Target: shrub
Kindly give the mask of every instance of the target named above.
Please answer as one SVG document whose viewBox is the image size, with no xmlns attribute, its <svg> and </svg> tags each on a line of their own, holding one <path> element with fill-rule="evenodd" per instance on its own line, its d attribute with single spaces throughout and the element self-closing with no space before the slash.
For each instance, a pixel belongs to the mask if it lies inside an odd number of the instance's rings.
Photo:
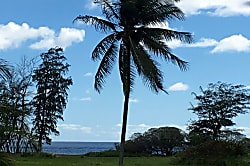
<svg viewBox="0 0 250 166">
<path fill-rule="evenodd" d="M 237 143 L 223 141 L 219 141 L 212 140 L 205 142 L 198 145 L 187 148 L 186 150 L 176 155 L 174 162 L 181 164 L 202 165 L 231 165 L 237 165 L 238 163 L 238 157 L 244 154 L 245 153 L 244 148 L 241 144 Z"/>
<path fill-rule="evenodd" d="M 0 166 L 14 166 L 15 164 L 13 160 L 11 158 L 9 154 L 0 152 Z"/>
</svg>

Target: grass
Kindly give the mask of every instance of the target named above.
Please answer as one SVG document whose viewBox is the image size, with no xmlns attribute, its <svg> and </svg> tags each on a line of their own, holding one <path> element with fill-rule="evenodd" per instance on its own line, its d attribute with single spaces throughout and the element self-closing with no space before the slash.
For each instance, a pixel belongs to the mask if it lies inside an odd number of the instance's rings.
<svg viewBox="0 0 250 166">
<path fill-rule="evenodd" d="M 14 161 L 15 159 L 16 166 L 117 166 L 118 164 L 118 158 L 116 157 L 91 157 L 71 156 L 62 156 L 60 157 L 50 158 L 30 157 L 15 157 Z M 166 157 L 125 157 L 124 160 L 124 165 L 127 166 L 154 166 L 169 165 L 170 158 Z"/>
<path fill-rule="evenodd" d="M 11 155 L 11 160 L 15 162 L 15 166 L 118 166 L 118 159 L 117 154 L 112 151 L 108 151 L 101 153 L 91 153 L 83 155 L 63 155 L 57 156 L 53 154 L 45 153 L 36 154 L 16 155 Z M 245 155 L 236 157 L 228 158 L 220 157 L 212 158 L 206 157 L 206 162 L 201 165 L 203 157 L 197 156 L 191 159 L 192 162 L 179 162 L 179 156 L 167 157 L 148 156 L 132 157 L 124 157 L 124 166 L 167 166 L 171 166 L 183 165 L 181 166 L 189 165 L 196 166 L 205 165 L 222 166 L 220 165 L 233 166 L 250 166 L 250 153 L 246 153 Z"/>
</svg>

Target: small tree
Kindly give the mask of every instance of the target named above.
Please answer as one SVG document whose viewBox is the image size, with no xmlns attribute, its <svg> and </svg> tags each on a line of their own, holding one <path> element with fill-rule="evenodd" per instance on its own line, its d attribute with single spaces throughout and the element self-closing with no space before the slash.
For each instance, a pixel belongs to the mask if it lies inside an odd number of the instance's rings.
<svg viewBox="0 0 250 166">
<path fill-rule="evenodd" d="M 218 82 L 214 84 L 210 83 L 208 86 L 207 90 L 203 90 L 200 86 L 201 95 L 194 94 L 197 101 L 197 106 L 193 106 L 188 110 L 192 110 L 198 117 L 198 120 L 192 121 L 188 129 L 195 133 L 199 133 L 199 134 L 216 140 L 220 138 L 223 128 L 229 127 L 235 125 L 232 119 L 240 114 L 244 114 L 248 112 L 250 108 L 249 106 L 250 102 L 250 98 L 249 89 L 242 85 L 235 85 L 224 83 Z"/>
<path fill-rule="evenodd" d="M 36 136 L 38 140 L 38 151 L 42 151 L 42 144 L 44 140 L 48 144 L 52 143 L 51 142 L 50 134 L 60 135 L 57 129 L 57 124 L 58 120 L 63 120 L 63 112 L 66 107 L 67 99 L 68 95 L 67 91 L 70 85 L 72 85 L 72 79 L 69 77 L 67 78 L 63 76 L 67 74 L 70 65 L 65 62 L 66 58 L 63 54 L 62 48 L 50 48 L 47 53 L 42 53 L 41 56 L 42 62 L 36 70 L 34 71 L 33 80 L 36 81 L 37 93 L 34 99 L 34 108 L 33 131 Z"/>
<path fill-rule="evenodd" d="M 182 146 L 184 142 L 185 138 L 185 133 L 181 130 L 177 128 L 173 127 L 162 127 L 158 128 L 152 128 L 142 134 L 138 133 L 133 134 L 130 140 L 126 141 L 125 146 L 125 151 L 131 153 L 145 153 L 161 155 L 170 155 L 172 150 L 175 146 Z"/>
</svg>

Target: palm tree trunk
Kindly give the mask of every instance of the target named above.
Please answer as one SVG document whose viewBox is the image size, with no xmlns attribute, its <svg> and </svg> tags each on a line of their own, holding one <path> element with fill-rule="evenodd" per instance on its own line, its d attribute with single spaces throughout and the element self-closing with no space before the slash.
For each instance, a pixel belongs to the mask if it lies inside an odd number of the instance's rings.
<svg viewBox="0 0 250 166">
<path fill-rule="evenodd" d="M 119 162 L 119 166 L 123 166 L 124 151 L 125 139 L 126 134 L 127 120 L 128 112 L 129 96 L 129 92 L 126 93 L 128 94 L 125 94 L 124 108 L 123 113 L 122 129 L 121 137 L 120 148 Z"/>
</svg>

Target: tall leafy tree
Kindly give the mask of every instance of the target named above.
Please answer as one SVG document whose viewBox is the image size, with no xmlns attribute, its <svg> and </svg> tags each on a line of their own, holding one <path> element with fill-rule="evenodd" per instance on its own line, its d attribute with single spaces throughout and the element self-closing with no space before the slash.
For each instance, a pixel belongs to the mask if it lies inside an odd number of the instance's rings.
<svg viewBox="0 0 250 166">
<path fill-rule="evenodd" d="M 155 93 L 162 91 L 166 92 L 163 86 L 163 73 L 159 68 L 160 64 L 156 59 L 158 58 L 165 61 L 169 61 L 179 66 L 183 70 L 187 70 L 187 62 L 182 60 L 172 53 L 166 42 L 167 41 L 175 39 L 189 43 L 193 40 L 191 34 L 187 32 L 180 32 L 173 30 L 159 27 L 159 25 L 164 25 L 165 22 L 174 19 L 184 20 L 184 13 L 173 3 L 178 1 L 176 0 L 97 0 L 95 1 L 101 8 L 101 10 L 105 18 L 101 18 L 96 16 L 85 15 L 76 17 L 75 21 L 79 21 L 95 27 L 95 29 L 108 34 L 97 44 L 92 53 L 92 59 L 95 61 L 100 60 L 100 63 L 96 73 L 94 86 L 97 91 L 100 92 L 104 86 L 106 77 L 110 74 L 115 62 L 118 61 L 119 70 L 123 88 L 124 98 L 122 130 L 121 135 L 120 154 L 119 165 L 123 165 L 123 156 L 127 121 L 129 98 L 135 82 L 135 78 L 137 74 L 141 77 L 146 86 L 147 86 Z"/>
<path fill-rule="evenodd" d="M 194 133 L 197 133 L 206 137 L 207 138 L 218 140 L 223 133 L 223 128 L 230 127 L 236 124 L 232 119 L 240 114 L 244 114 L 248 112 L 250 108 L 250 90 L 243 85 L 235 85 L 219 82 L 215 83 L 210 83 L 205 91 L 201 86 L 200 89 L 202 94 L 199 95 L 195 93 L 193 93 L 197 102 L 197 106 L 193 106 L 189 109 L 198 116 L 198 120 L 192 121 L 188 128 Z M 228 130 L 224 131 L 228 133 Z"/>
<path fill-rule="evenodd" d="M 34 108 L 33 115 L 34 113 L 33 126 L 33 134 L 35 134 L 38 141 L 38 150 L 41 151 L 43 142 L 44 140 L 48 144 L 52 143 L 51 142 L 50 134 L 60 135 L 57 129 L 57 124 L 58 120 L 63 120 L 63 112 L 66 107 L 69 87 L 73 83 L 71 77 L 65 77 L 69 69 L 70 65 L 65 62 L 66 58 L 63 53 L 63 48 L 52 48 L 48 50 L 48 52 L 40 54 L 42 62 L 39 66 L 34 72 L 33 79 L 36 82 L 37 92 L 36 96 L 34 98 Z"/>
<path fill-rule="evenodd" d="M 32 99 L 32 98 L 34 94 L 32 87 L 33 88 L 32 76 L 35 68 L 37 58 L 28 59 L 26 56 L 23 56 L 20 63 L 18 64 L 17 65 L 15 69 L 17 86 L 16 89 L 18 91 L 16 91 L 18 98 L 17 106 L 20 112 L 20 117 L 19 117 L 17 125 L 18 129 L 16 144 L 16 152 L 22 152 L 26 150 L 23 148 L 28 146 L 29 142 L 32 142 L 30 138 L 32 137 L 30 132 L 30 123 L 32 108 L 33 110 Z"/>
<path fill-rule="evenodd" d="M 0 143 L 0 147 L 2 151 L 10 152 L 14 153 L 19 152 L 23 152 L 28 149 L 24 148 L 29 144 L 30 139 L 30 118 L 32 105 L 31 104 L 31 98 L 32 76 L 35 62 L 33 58 L 30 62 L 27 58 L 23 57 L 22 62 L 13 67 L 13 70 L 9 79 L 2 81 L 0 93 L 0 135 L 1 139 Z"/>
</svg>

